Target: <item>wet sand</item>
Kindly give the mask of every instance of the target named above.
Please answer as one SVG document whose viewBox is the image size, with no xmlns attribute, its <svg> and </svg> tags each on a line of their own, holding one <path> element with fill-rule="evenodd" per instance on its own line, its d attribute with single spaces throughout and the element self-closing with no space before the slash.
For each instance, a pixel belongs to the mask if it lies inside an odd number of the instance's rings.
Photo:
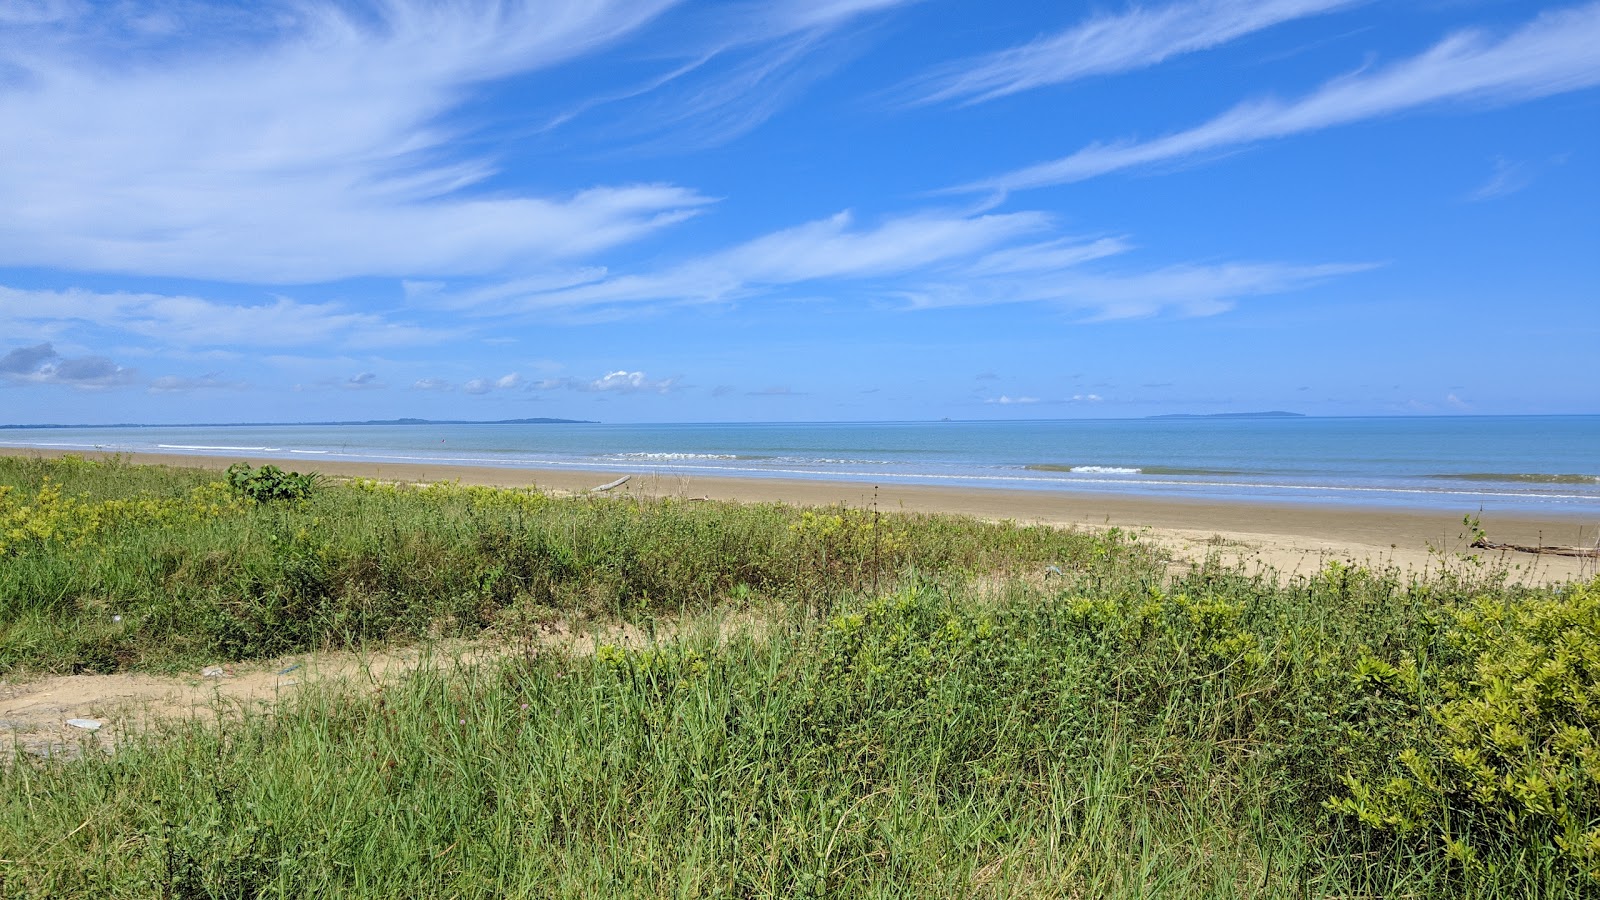
<svg viewBox="0 0 1600 900">
<path fill-rule="evenodd" d="M 1477 510 L 1412 510 L 1373 506 L 1256 503 L 1127 496 L 1109 493 L 1024 491 L 786 479 L 688 476 L 575 470 L 318 461 L 273 463 L 339 477 L 362 477 L 401 482 L 459 481 L 464 484 L 537 487 L 552 492 L 584 492 L 630 473 L 629 482 L 610 491 L 616 495 L 657 496 L 821 506 L 840 504 L 891 511 L 959 513 L 987 519 L 1099 529 L 1118 527 L 1174 548 L 1182 560 L 1198 561 L 1213 553 L 1228 560 L 1269 567 L 1288 575 L 1307 574 L 1333 559 L 1427 571 L 1468 554 L 1513 567 L 1516 579 L 1544 583 L 1594 576 L 1600 559 L 1473 551 L 1464 518 Z M 1491 541 L 1532 546 L 1595 546 L 1600 529 L 1600 516 L 1482 513 L 1479 523 Z M 224 469 L 238 458 L 167 454 L 121 454 L 140 464 Z M 56 457 L 60 451 L 0 448 L 0 455 Z"/>
</svg>

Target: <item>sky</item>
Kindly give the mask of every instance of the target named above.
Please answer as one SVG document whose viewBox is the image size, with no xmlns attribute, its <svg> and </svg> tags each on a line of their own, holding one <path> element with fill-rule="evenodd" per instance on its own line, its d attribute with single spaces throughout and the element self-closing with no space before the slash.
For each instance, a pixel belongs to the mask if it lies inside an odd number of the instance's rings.
<svg viewBox="0 0 1600 900">
<path fill-rule="evenodd" d="M 0 424 L 558 417 L 616 422 L 787 421 L 1062 418 L 1285 410 L 1314 415 L 1600 414 L 1600 3 L 1511 0 L 1156 0 L 998 4 L 959 0 L 502 0 L 260 1 L 0 0 Z"/>
</svg>

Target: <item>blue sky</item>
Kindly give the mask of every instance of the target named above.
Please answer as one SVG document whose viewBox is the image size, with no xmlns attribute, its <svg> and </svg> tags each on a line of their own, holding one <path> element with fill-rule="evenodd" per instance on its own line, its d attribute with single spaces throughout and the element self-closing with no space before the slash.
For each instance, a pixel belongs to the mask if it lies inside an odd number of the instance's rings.
<svg viewBox="0 0 1600 900">
<path fill-rule="evenodd" d="M 1481 0 L 1173 0 L 997 4 L 955 0 L 781 0 L 763 3 L 614 0 L 229 3 L 0 1 L 0 423 L 553 417 L 619 421 L 837 420 L 1102 417 L 1279 409 L 1322 415 L 1600 412 L 1600 4 Z"/>
</svg>

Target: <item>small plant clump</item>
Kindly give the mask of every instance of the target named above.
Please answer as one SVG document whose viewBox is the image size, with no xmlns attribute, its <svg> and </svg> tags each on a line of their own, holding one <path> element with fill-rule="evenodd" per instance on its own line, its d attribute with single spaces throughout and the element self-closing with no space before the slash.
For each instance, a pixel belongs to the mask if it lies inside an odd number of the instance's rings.
<svg viewBox="0 0 1600 900">
<path fill-rule="evenodd" d="M 261 503 L 283 500 L 291 501 L 308 499 L 319 484 L 321 478 L 315 473 L 286 472 L 273 464 L 266 464 L 254 469 L 246 462 L 232 464 L 226 471 L 227 482 L 237 496 Z"/>
</svg>

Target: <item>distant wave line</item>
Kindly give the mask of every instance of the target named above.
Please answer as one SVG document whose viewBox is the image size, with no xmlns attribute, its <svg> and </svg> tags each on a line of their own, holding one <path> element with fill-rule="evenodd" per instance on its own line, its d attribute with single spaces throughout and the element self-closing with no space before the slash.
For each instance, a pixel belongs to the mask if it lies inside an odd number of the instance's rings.
<svg viewBox="0 0 1600 900">
<path fill-rule="evenodd" d="M 1425 476 L 1431 479 L 1435 479 L 1542 484 L 1600 484 L 1600 476 L 1581 474 L 1509 473 L 1444 473 Z"/>
<path fill-rule="evenodd" d="M 281 448 L 255 446 L 251 447 L 237 446 L 176 445 L 158 444 L 158 448 L 163 449 L 187 451 L 217 451 L 240 452 L 282 452 Z"/>
<path fill-rule="evenodd" d="M 1081 465 L 1041 463 L 1024 465 L 1026 470 L 1035 471 L 1086 474 L 1165 475 L 1169 476 L 1192 475 L 1204 475 L 1223 476 L 1249 474 L 1243 471 L 1231 469 L 1151 466 Z"/>
</svg>

